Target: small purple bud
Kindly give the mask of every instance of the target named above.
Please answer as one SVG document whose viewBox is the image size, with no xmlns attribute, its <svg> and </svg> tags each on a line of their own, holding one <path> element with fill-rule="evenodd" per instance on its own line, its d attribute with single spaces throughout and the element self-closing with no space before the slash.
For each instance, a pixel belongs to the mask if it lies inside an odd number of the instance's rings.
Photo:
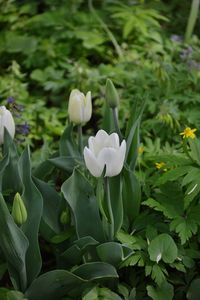
<svg viewBox="0 0 200 300">
<path fill-rule="evenodd" d="M 177 42 L 182 42 L 183 41 L 183 37 L 179 35 L 173 34 L 172 34 L 170 38 L 172 40 L 170 41 Z"/>
<path fill-rule="evenodd" d="M 189 62 L 188 60 L 188 65 L 190 69 L 196 69 L 200 70 L 200 63 L 198 63 L 198 62 L 194 60 L 190 60 Z"/>
<path fill-rule="evenodd" d="M 30 129 L 30 125 L 26 122 L 23 124 L 17 125 L 17 127 L 16 131 L 21 134 L 26 136 L 27 135 L 29 134 Z"/>
<path fill-rule="evenodd" d="M 191 55 L 193 51 L 192 47 L 190 46 L 188 46 L 188 47 L 182 50 L 180 54 L 180 58 L 183 60 L 187 60 Z"/>
<path fill-rule="evenodd" d="M 9 104 L 13 104 L 15 101 L 16 100 L 12 97 L 8 97 L 7 100 L 8 105 Z"/>
</svg>

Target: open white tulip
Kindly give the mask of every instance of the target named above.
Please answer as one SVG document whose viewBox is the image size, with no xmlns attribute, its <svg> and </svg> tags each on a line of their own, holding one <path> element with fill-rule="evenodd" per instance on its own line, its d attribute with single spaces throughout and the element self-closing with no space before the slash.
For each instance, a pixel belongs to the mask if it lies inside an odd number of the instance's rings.
<svg viewBox="0 0 200 300">
<path fill-rule="evenodd" d="M 0 106 L 0 145 L 4 143 L 4 129 L 5 127 L 8 131 L 11 137 L 14 138 L 15 132 L 15 125 L 14 120 L 10 111 L 5 108 L 7 107 L 3 106 Z"/>
<path fill-rule="evenodd" d="M 126 143 L 124 139 L 120 146 L 119 141 L 119 137 L 117 133 L 113 133 L 109 135 L 103 130 L 99 130 L 95 137 L 90 137 L 88 141 L 89 147 L 84 147 L 84 158 L 86 166 L 92 175 L 96 177 L 100 177 L 105 167 L 106 169 L 105 176 L 110 177 L 118 175 L 122 170 L 125 158 L 126 148 Z"/>
<path fill-rule="evenodd" d="M 71 93 L 69 98 L 69 102 L 68 109 L 70 121 L 71 121 L 76 124 L 82 124 L 87 122 L 90 120 L 92 113 L 92 109 L 91 94 L 90 90 L 86 95 L 86 96 L 77 89 L 73 89 Z"/>
</svg>

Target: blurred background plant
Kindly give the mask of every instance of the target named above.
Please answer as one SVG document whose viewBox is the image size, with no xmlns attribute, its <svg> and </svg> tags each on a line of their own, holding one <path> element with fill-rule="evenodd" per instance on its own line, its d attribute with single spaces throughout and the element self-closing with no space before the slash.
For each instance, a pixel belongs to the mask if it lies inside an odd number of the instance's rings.
<svg viewBox="0 0 200 300">
<path fill-rule="evenodd" d="M 135 121 L 139 122 L 135 108 L 139 110 L 146 99 L 146 105 L 143 113 L 139 139 L 139 125 L 135 130 L 128 159 L 134 172 L 134 185 L 130 184 L 128 173 L 124 173 L 126 186 L 125 194 L 131 192 L 142 198 L 142 205 L 137 207 L 132 226 L 125 220 L 122 231 L 117 238 L 120 243 L 131 248 L 134 253 L 117 266 L 121 281 L 115 288 L 109 286 L 116 294 L 103 285 L 94 282 L 88 289 L 84 290 L 83 299 L 87 300 L 99 297 L 103 299 L 156 299 L 172 299 L 174 292 L 177 300 L 183 299 L 187 293 L 187 299 L 195 300 L 196 283 L 199 287 L 198 253 L 199 241 L 199 165 L 199 141 L 189 141 L 184 151 L 180 133 L 185 127 L 200 128 L 199 99 L 200 83 L 200 46 L 198 29 L 200 24 L 197 12 L 199 1 L 177 0 L 87 0 L 43 0 L 39 1 L 7 0 L 0 0 L 1 11 L 0 20 L 0 102 L 12 111 L 16 122 L 16 141 L 21 151 L 27 143 L 31 146 L 34 182 L 45 200 L 40 228 L 40 246 L 44 258 L 43 271 L 50 271 L 56 264 L 73 269 L 80 264 L 79 254 L 85 253 L 80 244 L 75 244 L 73 223 L 68 206 L 64 205 L 60 190 L 63 180 L 68 178 L 77 162 L 69 157 L 74 144 L 71 125 L 64 131 L 68 121 L 67 109 L 69 96 L 72 89 L 76 88 L 85 93 L 91 89 L 93 102 L 93 114 L 91 119 L 83 129 L 85 134 L 94 135 L 98 128 L 111 127 L 105 104 L 105 85 L 107 77 L 113 80 L 120 97 L 119 118 L 121 130 L 126 134 Z M 8 198 L 16 177 L 10 168 L 6 174 L 4 196 Z M 163 258 L 152 255 L 152 248 L 155 242 L 159 246 L 158 234 L 165 245 Z M 22 175 L 30 166 L 29 152 L 24 152 L 20 161 L 20 168 Z M 172 246 L 172 259 L 165 257 L 168 241 Z M 66 245 L 72 247 L 65 255 L 66 263 L 58 256 L 66 249 Z M 7 267 L 3 261 L 0 267 L 0 273 L 4 274 Z M 11 183 L 7 180 L 7 173 L 13 176 Z M 7 145 L 11 162 L 14 159 Z M 93 246 L 94 241 L 89 241 L 88 247 Z M 10 292 L 0 288 L 0 293 Z M 142 184 L 142 195 L 138 186 Z M 188 158 L 188 152 L 195 160 Z M 7 283 L 7 274 L 3 280 Z M 57 229 L 52 233 L 49 229 Z M 167 277 L 169 282 L 163 283 Z M 40 222 L 34 216 L 34 221 Z M 55 199 L 61 206 L 56 205 Z"/>
<path fill-rule="evenodd" d="M 127 0 L 122 2 L 117 0 L 91 1 L 58 1 L 44 0 L 39 2 L 33 1 L 28 2 L 13 0 L 1 1 L 1 10 L 0 23 L 1 27 L 0 44 L 0 99 L 4 105 L 7 98 L 12 97 L 20 104 L 25 106 L 24 114 L 26 121 L 30 126 L 30 133 L 27 140 L 35 151 L 43 145 L 46 139 L 49 143 L 49 149 L 55 145 L 54 141 L 58 139 L 66 123 L 67 115 L 67 102 L 70 91 L 74 88 L 78 88 L 84 91 L 92 90 L 93 102 L 95 113 L 91 123 L 97 120 L 101 124 L 101 106 L 105 92 L 104 87 L 106 77 L 111 78 L 120 92 L 121 102 L 119 115 L 122 128 L 129 117 L 130 108 L 136 100 L 140 102 L 146 94 L 148 98 L 142 129 L 144 135 L 152 138 L 159 136 L 163 142 L 166 138 L 171 142 L 177 142 L 174 133 L 178 131 L 181 124 L 200 125 L 200 117 L 198 113 L 199 103 L 200 49 L 197 29 L 200 21 L 195 19 L 196 25 L 190 35 L 189 45 L 183 41 L 189 16 L 191 3 L 187 1 L 135 1 Z"/>
</svg>

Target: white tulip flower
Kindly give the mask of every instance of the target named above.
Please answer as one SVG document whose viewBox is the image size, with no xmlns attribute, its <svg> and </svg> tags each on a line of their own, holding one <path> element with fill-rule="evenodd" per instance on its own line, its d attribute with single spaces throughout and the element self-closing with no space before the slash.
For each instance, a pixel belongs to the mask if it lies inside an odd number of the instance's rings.
<svg viewBox="0 0 200 300">
<path fill-rule="evenodd" d="M 86 166 L 92 175 L 96 177 L 100 177 L 105 167 L 106 167 L 105 177 L 110 177 L 118 175 L 122 170 L 125 158 L 126 150 L 126 142 L 124 139 L 120 145 L 119 141 L 119 137 L 117 133 L 113 133 L 109 135 L 103 130 L 99 130 L 95 137 L 90 137 L 88 141 L 89 147 L 84 147 L 84 158 Z"/>
<path fill-rule="evenodd" d="M 3 106 L 0 106 L 0 145 L 4 143 L 4 129 L 5 127 L 8 131 L 11 137 L 14 138 L 15 132 L 15 125 L 14 120 L 10 111 L 5 108 L 7 107 Z"/>
<path fill-rule="evenodd" d="M 76 124 L 82 124 L 87 122 L 90 120 L 92 113 L 92 109 L 91 94 L 90 90 L 86 95 L 86 96 L 77 89 L 73 89 L 71 93 L 69 98 L 69 102 L 68 109 L 70 121 L 71 121 Z"/>
</svg>

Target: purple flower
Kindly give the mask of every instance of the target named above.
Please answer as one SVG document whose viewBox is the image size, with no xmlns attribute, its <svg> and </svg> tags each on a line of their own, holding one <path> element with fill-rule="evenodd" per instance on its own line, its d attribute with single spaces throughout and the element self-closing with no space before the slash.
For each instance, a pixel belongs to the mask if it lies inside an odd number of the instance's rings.
<svg viewBox="0 0 200 300">
<path fill-rule="evenodd" d="M 7 100 L 8 105 L 9 104 L 13 104 L 15 101 L 16 100 L 12 97 L 8 97 Z"/>
<path fill-rule="evenodd" d="M 23 124 L 21 124 L 17 125 L 17 127 L 16 131 L 21 134 L 26 136 L 27 135 L 29 134 L 30 129 L 30 125 L 26 122 Z"/>
<path fill-rule="evenodd" d="M 182 42 L 183 40 L 182 36 L 174 34 L 172 34 L 170 38 L 172 40 L 170 41 L 177 42 Z"/>
<path fill-rule="evenodd" d="M 194 60 L 189 60 L 188 63 L 188 67 L 189 65 L 190 69 L 196 69 L 200 70 L 200 63 Z"/>
<path fill-rule="evenodd" d="M 180 54 L 180 58 L 183 60 L 187 60 L 191 55 L 193 51 L 192 47 L 190 46 L 188 46 L 188 47 L 182 50 Z"/>
</svg>

